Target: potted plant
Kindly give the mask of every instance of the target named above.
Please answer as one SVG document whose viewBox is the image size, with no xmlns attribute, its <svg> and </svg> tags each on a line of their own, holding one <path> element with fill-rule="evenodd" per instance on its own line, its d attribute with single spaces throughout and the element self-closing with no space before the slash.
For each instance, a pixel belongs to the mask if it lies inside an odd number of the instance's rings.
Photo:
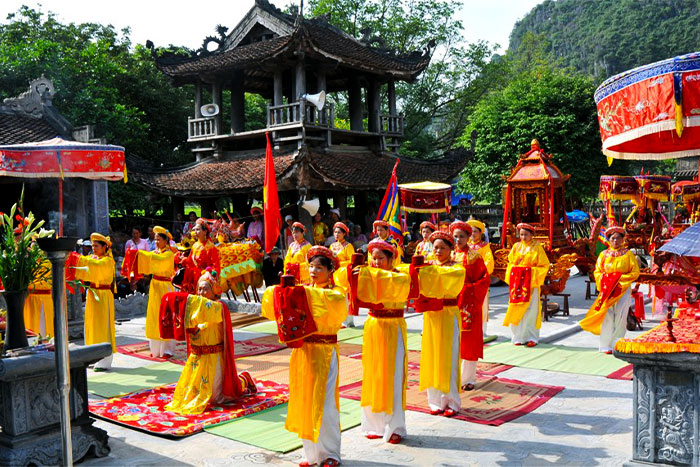
<svg viewBox="0 0 700 467">
<path fill-rule="evenodd" d="M 37 221 L 31 212 L 25 216 L 23 208 L 23 187 L 19 202 L 14 204 L 9 214 L 0 213 L 0 277 L 4 290 L 4 295 L 7 305 L 4 351 L 28 346 L 24 323 L 23 310 L 30 285 L 34 280 L 47 278 L 51 271 L 44 261 L 46 256 L 36 243 L 36 239 L 53 235 L 54 231 L 42 229 L 45 221 L 41 220 Z"/>
</svg>

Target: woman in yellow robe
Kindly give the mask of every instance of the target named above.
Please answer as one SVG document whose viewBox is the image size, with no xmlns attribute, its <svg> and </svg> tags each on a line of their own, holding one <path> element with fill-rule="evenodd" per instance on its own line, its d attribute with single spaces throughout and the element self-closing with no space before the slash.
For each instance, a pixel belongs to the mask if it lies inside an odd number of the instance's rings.
<svg viewBox="0 0 700 467">
<path fill-rule="evenodd" d="M 338 261 L 327 247 L 314 246 L 307 253 L 311 285 L 304 287 L 308 305 L 317 329 L 316 333 L 305 338 L 303 344 L 292 351 L 289 367 L 289 399 L 285 428 L 297 434 L 302 440 L 306 462 L 299 465 L 338 465 L 340 461 L 340 424 L 339 411 L 337 334 L 347 314 L 345 292 L 332 284 L 332 273 Z M 274 306 L 274 292 L 276 286 L 265 290 L 262 303 L 262 316 L 271 320 L 276 320 Z"/>
<path fill-rule="evenodd" d="M 24 313 L 25 328 L 30 330 L 35 333 L 45 337 L 50 337 L 54 336 L 54 312 L 52 296 L 51 273 L 52 268 L 49 260 L 45 258 L 42 262 L 45 269 L 49 271 L 47 275 L 39 279 L 35 279 L 29 286 L 29 293 L 25 302 Z"/>
<path fill-rule="evenodd" d="M 298 282 L 302 284 L 308 284 L 310 281 L 309 270 L 309 266 L 306 259 L 306 255 L 311 248 L 311 244 L 304 237 L 306 230 L 305 226 L 299 222 L 294 222 L 292 226 L 292 233 L 295 240 L 290 244 L 284 259 L 284 268 L 286 274 L 291 274 L 293 270 L 298 268 Z"/>
<path fill-rule="evenodd" d="M 347 236 L 349 233 L 349 229 L 343 222 L 336 222 L 333 228 L 333 233 L 336 241 L 329 246 L 334 255 L 339 260 L 339 267 L 343 268 L 351 263 L 352 256 L 355 252 L 353 245 L 347 241 Z"/>
<path fill-rule="evenodd" d="M 373 229 L 377 237 L 382 240 L 393 245 L 397 251 L 397 255 L 393 259 L 393 267 L 399 266 L 402 262 L 403 250 L 397 239 L 392 236 L 390 229 L 390 225 L 387 221 L 381 220 L 377 220 L 373 222 Z"/>
<path fill-rule="evenodd" d="M 481 256 L 483 260 L 489 275 L 493 273 L 495 262 L 489 242 L 485 241 L 484 235 L 485 229 L 485 224 L 477 220 L 473 219 L 466 222 L 472 227 L 472 233 L 468 243 L 471 250 L 476 252 Z M 489 303 L 489 293 L 488 291 L 482 306 L 482 324 L 484 337 L 486 337 L 486 332 L 488 319 Z"/>
<path fill-rule="evenodd" d="M 454 245 L 454 238 L 446 232 L 437 231 L 430 235 L 433 246 L 434 258 L 429 266 L 423 266 L 418 269 L 419 284 L 421 296 L 438 301 L 440 309 L 423 312 L 423 331 L 421 345 L 419 391 L 427 390 L 428 402 L 432 415 L 454 416 L 461 409 L 460 388 L 460 311 L 457 305 L 457 298 L 461 291 L 465 280 L 465 268 L 452 260 L 452 252 Z"/>
<path fill-rule="evenodd" d="M 188 295 L 184 304 L 184 326 L 186 330 L 190 352 L 173 394 L 172 401 L 165 406 L 166 410 L 186 414 L 201 414 L 211 404 L 217 404 L 232 400 L 246 394 L 255 394 L 257 390 L 254 380 L 248 372 L 237 373 L 235 365 L 230 313 L 225 305 L 218 301 L 221 294 L 221 287 L 214 271 L 209 267 L 200 277 L 197 286 L 197 295 Z"/>
<path fill-rule="evenodd" d="M 432 223 L 428 221 L 425 221 L 420 224 L 420 232 L 422 236 L 423 240 L 417 245 L 415 251 L 415 255 L 420 255 L 425 257 L 425 261 L 429 261 L 434 258 L 432 258 L 432 254 L 433 248 L 429 238 L 431 234 L 437 230 L 437 227 Z"/>
<path fill-rule="evenodd" d="M 631 285 L 638 277 L 640 273 L 636 255 L 623 246 L 625 231 L 622 227 L 607 228 L 607 233 L 610 247 L 599 255 L 594 273 L 597 288 L 600 292 L 595 302 L 579 325 L 585 330 L 594 334 L 600 335 L 599 351 L 606 353 L 612 353 L 616 341 L 624 337 L 626 330 L 626 320 L 631 301 Z"/>
<path fill-rule="evenodd" d="M 541 323 L 541 311 L 540 288 L 544 282 L 550 265 L 549 259 L 541 244 L 533 239 L 535 231 L 534 226 L 522 223 L 517 226 L 521 241 L 514 245 L 509 254 L 505 279 L 509 286 L 510 295 L 509 304 L 503 324 L 505 326 L 510 325 L 512 334 L 512 343 L 516 345 L 526 344 L 529 348 L 537 345 Z M 520 293 L 524 291 L 512 284 L 511 272 L 514 267 L 530 268 L 529 301 L 523 302 L 513 300 L 514 292 Z"/>
<path fill-rule="evenodd" d="M 152 357 L 165 358 L 172 357 L 175 347 L 175 341 L 171 339 L 161 339 L 159 327 L 159 316 L 161 301 L 164 294 L 175 291 L 171 281 L 174 271 L 174 254 L 169 246 L 172 236 L 166 229 L 160 226 L 156 226 L 152 229 L 155 233 L 156 250 L 151 252 L 137 250 L 138 274 L 153 274 L 149 289 L 149 298 L 146 319 L 145 335 L 149 342 Z"/>
<path fill-rule="evenodd" d="M 369 316 L 364 325 L 362 363 L 363 361 L 363 380 L 361 397 L 362 415 L 362 430 L 368 439 L 382 438 L 386 442 L 397 445 L 406 435 L 405 413 L 407 378 L 407 328 L 403 314 L 410 287 L 410 276 L 392 269 L 393 258 L 396 253 L 394 246 L 379 239 L 375 239 L 368 243 L 368 252 L 371 258 L 369 267 L 360 267 L 357 271 L 357 298 L 369 307 Z"/>
<path fill-rule="evenodd" d="M 76 269 L 76 278 L 89 283 L 86 295 L 85 321 L 84 328 L 86 345 L 108 342 L 112 344 L 112 353 L 116 352 L 115 329 L 115 320 L 113 286 L 115 271 L 115 263 L 111 254 L 111 242 L 109 237 L 94 232 L 90 237 L 92 244 L 93 256 L 80 256 Z M 110 369 L 113 355 L 111 354 L 94 364 L 94 371 L 104 371 Z"/>
</svg>

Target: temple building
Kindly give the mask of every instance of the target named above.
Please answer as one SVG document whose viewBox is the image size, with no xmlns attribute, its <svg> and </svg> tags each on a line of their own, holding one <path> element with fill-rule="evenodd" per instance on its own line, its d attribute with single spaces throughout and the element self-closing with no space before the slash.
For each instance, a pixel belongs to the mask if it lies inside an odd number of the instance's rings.
<svg viewBox="0 0 700 467">
<path fill-rule="evenodd" d="M 299 198 L 299 192 L 303 187 L 327 206 L 329 198 L 344 214 L 347 196 L 354 196 L 356 212 L 367 212 L 367 192 L 386 189 L 404 133 L 404 119 L 397 108 L 396 82 L 413 82 L 429 63 L 433 44 L 427 44 L 424 50 L 403 54 L 384 48 L 382 40 L 369 34 L 359 41 L 331 25 L 323 18 L 308 19 L 283 13 L 265 0 L 256 0 L 255 4 L 238 25 L 228 34 L 226 28 L 218 27 L 219 37 L 207 37 L 201 49 L 188 56 L 159 52 L 149 43 L 158 69 L 170 78 L 174 86 L 194 85 L 194 115 L 188 121 L 188 141 L 196 162 L 175 168 L 156 168 L 137 158 L 128 158 L 130 179 L 152 191 L 171 196 L 175 212 L 183 212 L 184 199 L 200 202 L 207 212 L 218 197 L 231 197 L 238 208 L 261 196 L 264 174 L 266 139 L 268 132 L 273 146 L 278 190 L 290 200 Z M 429 161 L 401 157 L 397 172 L 399 183 L 423 181 L 448 182 L 462 170 L 472 152 L 461 148 Z M 246 122 L 245 93 L 257 94 L 267 101 L 265 123 L 258 128 Z M 347 119 L 338 119 L 332 98 L 320 107 L 321 92 L 331 96 L 339 92 L 347 97 Z"/>
</svg>

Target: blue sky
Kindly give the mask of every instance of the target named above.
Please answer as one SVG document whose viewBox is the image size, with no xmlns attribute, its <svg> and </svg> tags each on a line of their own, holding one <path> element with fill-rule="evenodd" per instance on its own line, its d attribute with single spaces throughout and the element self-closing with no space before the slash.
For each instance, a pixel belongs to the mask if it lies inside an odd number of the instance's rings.
<svg viewBox="0 0 700 467">
<path fill-rule="evenodd" d="M 41 10 L 55 12 L 61 22 L 95 22 L 113 25 L 119 29 L 129 26 L 132 31 L 130 36 L 133 43 L 144 43 L 149 38 L 158 46 L 173 44 L 196 48 L 200 46 L 204 37 L 215 34 L 214 27 L 220 23 L 232 29 L 255 2 L 253 0 L 208 0 L 198 9 L 193 8 L 195 4 L 183 1 L 129 0 L 109 1 L 97 0 L 1 0 L 0 5 L 0 22 L 5 22 L 8 13 L 15 12 L 23 4 L 36 8 L 36 4 L 42 4 Z M 509 35 L 514 23 L 543 0 L 462 0 L 463 6 L 457 15 L 465 27 L 464 36 L 467 42 L 482 40 L 500 44 L 503 50 L 507 49 Z M 272 1 L 279 6 L 286 4 L 287 0 Z"/>
</svg>

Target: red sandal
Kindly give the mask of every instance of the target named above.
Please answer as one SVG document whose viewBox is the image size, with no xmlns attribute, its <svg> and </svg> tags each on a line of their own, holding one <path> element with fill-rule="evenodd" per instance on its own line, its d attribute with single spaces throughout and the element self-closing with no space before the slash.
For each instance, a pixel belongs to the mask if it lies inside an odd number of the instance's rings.
<svg viewBox="0 0 700 467">
<path fill-rule="evenodd" d="M 365 435 L 367 439 L 371 439 L 370 440 L 382 438 L 382 436 L 374 434 L 369 434 Z"/>
<path fill-rule="evenodd" d="M 340 465 L 340 463 L 338 460 L 331 458 L 329 458 L 323 461 L 322 467 L 334 467 Z"/>
<path fill-rule="evenodd" d="M 399 435 L 395 433 L 394 434 L 393 433 L 388 441 L 388 443 L 393 444 L 398 444 L 402 441 L 402 437 Z"/>
<path fill-rule="evenodd" d="M 452 409 L 448 409 L 444 411 L 442 415 L 445 417 L 452 417 L 456 415 L 457 413 L 458 412 Z"/>
</svg>

